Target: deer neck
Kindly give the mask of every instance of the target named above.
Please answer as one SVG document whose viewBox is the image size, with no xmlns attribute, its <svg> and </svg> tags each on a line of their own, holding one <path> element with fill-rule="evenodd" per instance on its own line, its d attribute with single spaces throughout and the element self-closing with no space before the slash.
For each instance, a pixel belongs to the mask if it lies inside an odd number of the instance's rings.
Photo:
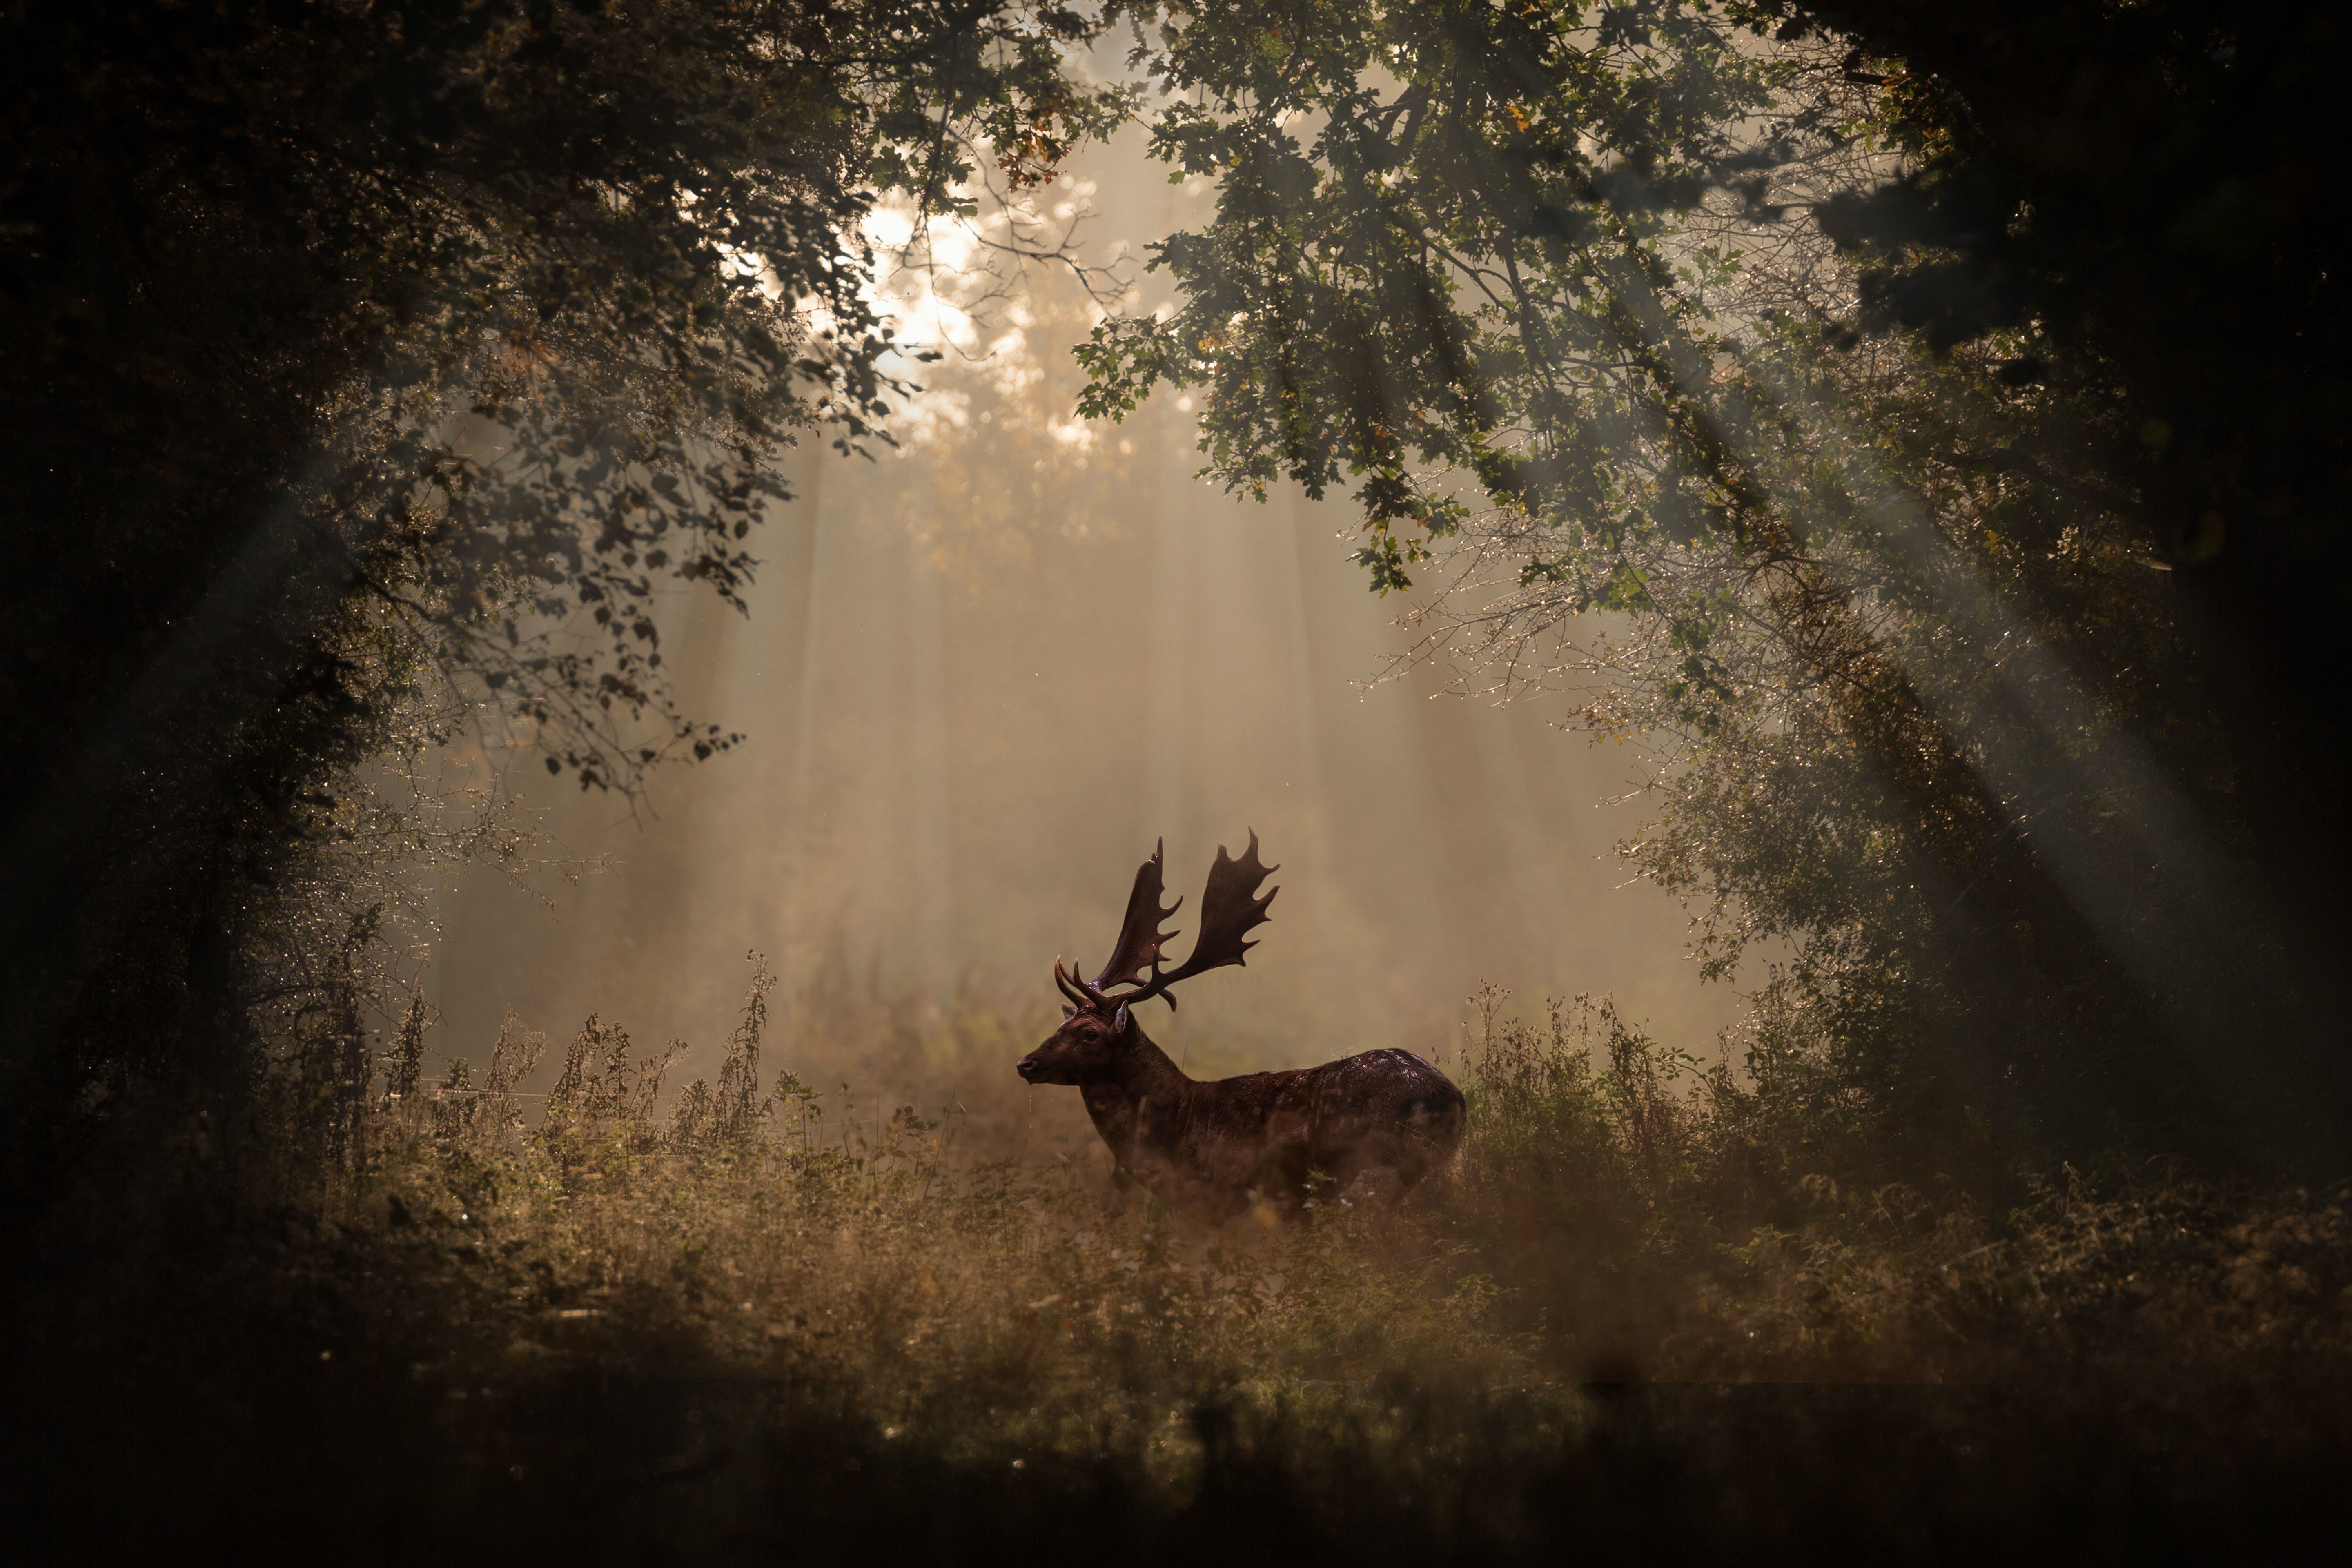
<svg viewBox="0 0 2352 1568">
<path fill-rule="evenodd" d="M 1133 1042 L 1121 1052 L 1117 1084 L 1132 1098 L 1179 1100 L 1194 1082 L 1136 1025 L 1129 1026 Z"/>
<path fill-rule="evenodd" d="M 1119 1052 L 1118 1065 L 1113 1075 L 1086 1085 L 1081 1094 L 1091 1119 L 1122 1168 L 1131 1168 L 1139 1142 L 1148 1140 L 1155 1126 L 1164 1128 L 1182 1111 L 1194 1083 L 1137 1026 L 1131 1042 Z"/>
</svg>

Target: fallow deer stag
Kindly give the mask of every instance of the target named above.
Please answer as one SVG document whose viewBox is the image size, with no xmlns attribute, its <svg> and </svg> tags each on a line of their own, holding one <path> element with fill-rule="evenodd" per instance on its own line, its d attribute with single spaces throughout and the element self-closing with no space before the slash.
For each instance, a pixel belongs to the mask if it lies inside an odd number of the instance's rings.
<svg viewBox="0 0 2352 1568">
<path fill-rule="evenodd" d="M 1091 983 L 1055 963 L 1055 981 L 1066 997 L 1063 1026 L 1016 1065 L 1029 1084 L 1075 1085 L 1119 1168 L 1173 1208 L 1212 1218 L 1230 1217 L 1259 1200 L 1294 1218 L 1309 1201 L 1308 1184 L 1319 1173 L 1343 1192 L 1366 1173 L 1384 1169 L 1408 1188 L 1452 1155 L 1465 1123 L 1465 1097 L 1446 1077 L 1419 1058 L 1397 1048 L 1369 1052 L 1309 1068 L 1253 1074 L 1213 1081 L 1192 1080 L 1141 1031 L 1134 1009 L 1152 997 L 1177 1005 L 1170 988 L 1207 970 L 1244 963 L 1248 931 L 1265 921 L 1276 889 L 1257 897 L 1256 889 L 1274 869 L 1259 863 L 1255 832 L 1245 855 L 1234 861 L 1221 845 L 1203 893 L 1201 932 L 1191 956 L 1173 971 L 1161 969 L 1161 951 L 1179 932 L 1159 929 L 1181 903 L 1163 909 L 1160 848 L 1139 870 L 1116 949 Z"/>
</svg>

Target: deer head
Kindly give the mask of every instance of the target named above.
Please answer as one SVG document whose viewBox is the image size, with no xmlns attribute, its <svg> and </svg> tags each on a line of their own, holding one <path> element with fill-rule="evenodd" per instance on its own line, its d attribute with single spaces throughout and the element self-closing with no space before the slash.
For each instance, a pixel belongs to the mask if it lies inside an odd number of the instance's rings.
<svg viewBox="0 0 2352 1568">
<path fill-rule="evenodd" d="M 1123 1004 L 1108 1011 L 1065 1005 L 1063 1026 L 1016 1064 L 1016 1071 L 1024 1081 L 1034 1084 L 1082 1086 L 1117 1077 L 1120 1051 L 1132 1039 L 1133 1016 Z"/>
<path fill-rule="evenodd" d="M 1276 868 L 1259 863 L 1257 837 L 1252 830 L 1248 849 L 1236 861 L 1221 844 L 1202 896 L 1202 930 L 1191 956 L 1173 971 L 1161 970 L 1161 950 L 1181 932 L 1160 929 L 1182 902 L 1162 907 L 1162 846 L 1139 869 L 1118 939 L 1104 969 L 1089 983 L 1055 961 L 1054 977 L 1065 999 L 1063 1026 L 1015 1066 L 1022 1079 L 1032 1083 L 1083 1085 L 1116 1075 L 1121 1051 L 1139 1036 L 1133 1023 L 1132 1005 L 1154 997 L 1177 1006 L 1171 987 L 1198 973 L 1226 965 L 1243 965 L 1254 942 L 1244 940 L 1249 931 L 1270 919 L 1266 911 L 1278 888 L 1258 897 L 1255 889 Z"/>
</svg>

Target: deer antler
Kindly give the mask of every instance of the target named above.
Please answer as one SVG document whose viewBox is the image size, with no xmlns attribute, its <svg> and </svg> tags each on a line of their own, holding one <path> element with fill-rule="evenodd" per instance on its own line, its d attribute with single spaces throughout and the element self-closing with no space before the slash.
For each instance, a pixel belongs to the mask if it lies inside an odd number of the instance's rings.
<svg viewBox="0 0 2352 1568">
<path fill-rule="evenodd" d="M 1177 1001 L 1168 988 L 1183 980 L 1216 967 L 1245 964 L 1245 952 L 1256 943 L 1244 940 L 1249 931 L 1271 919 L 1266 911 L 1278 888 L 1258 897 L 1255 889 L 1278 867 L 1266 867 L 1258 861 L 1258 839 L 1252 829 L 1248 849 L 1236 861 L 1221 844 L 1203 894 L 1202 930 L 1191 956 L 1176 970 L 1161 973 L 1156 963 L 1157 942 L 1168 938 L 1155 938 L 1153 970 L 1148 984 L 1131 972 L 1120 978 L 1140 988 L 1106 1000 L 1135 1005 L 1158 995 L 1174 1008 Z M 1157 907 L 1159 858 L 1158 853 L 1139 876 L 1136 900 L 1142 898 L 1145 872 L 1152 880 L 1151 905 Z M 1129 927 L 1135 924 L 1135 900 L 1130 900 Z M 1120 952 L 1126 952 L 1124 934 Z"/>
<path fill-rule="evenodd" d="M 1061 960 L 1057 957 L 1054 964 L 1054 975 L 1057 986 L 1073 1004 L 1082 1008 L 1099 1007 L 1102 1000 L 1098 994 L 1090 992 L 1077 980 L 1065 972 Z"/>
<path fill-rule="evenodd" d="M 1090 985 L 1097 994 L 1112 984 L 1141 985 L 1145 969 L 1157 973 L 1161 949 L 1180 932 L 1158 929 L 1181 908 L 1181 899 L 1163 910 L 1159 902 L 1163 891 L 1162 872 L 1163 840 L 1137 873 L 1119 937 L 1107 963 Z"/>
</svg>

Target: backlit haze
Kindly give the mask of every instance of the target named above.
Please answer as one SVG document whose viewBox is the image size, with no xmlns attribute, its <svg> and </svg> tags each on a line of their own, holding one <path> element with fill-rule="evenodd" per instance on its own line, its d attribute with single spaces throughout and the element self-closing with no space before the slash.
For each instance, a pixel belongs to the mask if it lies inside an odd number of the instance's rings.
<svg viewBox="0 0 2352 1568">
<path fill-rule="evenodd" d="M 1682 911 L 1612 853 L 1646 816 L 1636 754 L 1558 728 L 1568 704 L 1535 695 L 1502 708 L 1449 693 L 1441 670 L 1370 685 L 1412 635 L 1393 624 L 1410 605 L 1371 595 L 1351 559 L 1352 499 L 1237 500 L 1199 479 L 1188 404 L 1162 393 L 1124 426 L 1073 420 L 1079 375 L 1067 352 L 1091 323 L 1081 290 L 1034 271 L 1025 289 L 966 314 L 904 281 L 904 334 L 956 351 L 918 373 L 930 391 L 894 424 L 903 447 L 847 460 L 810 438 L 787 461 L 795 500 L 767 518 L 748 619 L 705 595 L 677 594 L 666 608 L 664 651 L 687 711 L 746 736 L 729 754 L 658 772 L 642 806 L 547 779 L 531 752 L 516 751 L 509 782 L 542 817 L 541 854 L 602 863 L 575 883 L 541 879 L 542 900 L 486 870 L 467 870 L 434 897 L 438 936 L 423 973 L 437 1051 L 480 1058 L 509 1009 L 559 1047 L 592 1011 L 625 1026 L 643 1047 L 688 1042 L 670 1085 L 714 1074 L 757 949 L 779 973 L 769 1065 L 853 1079 L 863 1070 L 792 1024 L 813 979 L 898 997 L 918 1024 L 964 992 L 1047 1024 L 1055 955 L 1101 966 L 1138 862 L 1164 837 L 1179 957 L 1189 951 L 1202 878 L 1220 842 L 1239 852 L 1254 826 L 1282 890 L 1248 966 L 1190 982 L 1178 1015 L 1150 1006 L 1145 1026 L 1196 1073 L 1303 1063 L 1391 1045 L 1453 1057 L 1470 990 L 1491 980 L 1532 1006 L 1543 994 L 1606 993 L 1663 1040 L 1706 1054 L 1738 1000 L 1684 956 Z M 1097 261 L 1141 245 L 1205 210 L 1206 193 L 1172 186 L 1130 140 L 1094 155 L 1036 200 L 1043 216 L 1091 200 L 1080 239 Z"/>
</svg>

